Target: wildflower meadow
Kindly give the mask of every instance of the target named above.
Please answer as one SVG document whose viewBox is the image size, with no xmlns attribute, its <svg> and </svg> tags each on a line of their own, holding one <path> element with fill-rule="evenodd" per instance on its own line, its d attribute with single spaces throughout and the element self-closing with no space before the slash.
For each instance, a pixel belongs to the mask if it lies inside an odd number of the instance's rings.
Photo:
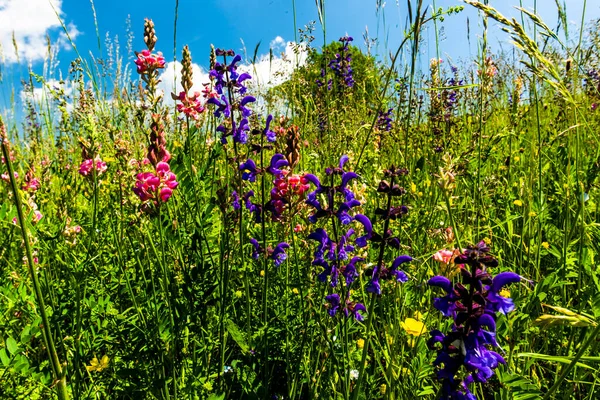
<svg viewBox="0 0 600 400">
<path fill-rule="evenodd" d="M 315 0 L 319 20 L 299 21 L 285 78 L 269 85 L 259 82 L 252 55 L 220 46 L 217 32 L 211 49 L 183 46 L 173 93 L 162 89 L 174 45 L 152 20 L 152 8 L 146 20 L 132 21 L 132 34 L 144 39 L 129 54 L 110 51 L 108 61 L 77 53 L 60 82 L 31 72 L 23 84 L 23 112 L 0 117 L 0 399 L 521 399 L 600 399 L 600 274 L 595 260 L 600 248 L 600 181 L 600 21 L 568 14 L 562 1 L 544 2 L 543 7 L 556 7 L 561 24 L 547 23 L 533 10 L 517 8 L 519 18 L 508 18 L 486 1 L 467 0 L 453 7 L 436 7 L 421 0 L 407 0 L 408 14 L 396 48 L 371 47 L 373 40 L 356 31 L 317 45 L 326 30 L 325 0 Z M 444 56 L 442 39 L 426 44 L 421 35 L 468 10 L 477 12 L 469 29 L 479 52 L 460 62 Z M 512 43 L 510 49 L 492 47 L 487 34 L 493 25 Z M 199 84 L 194 61 L 209 66 L 205 81 Z M 435 46 L 436 57 L 423 59 L 424 46 Z M 582 21 L 576 31 L 567 21 L 574 18 Z M 34 87 L 43 89 L 44 97 L 33 96 Z"/>
</svg>

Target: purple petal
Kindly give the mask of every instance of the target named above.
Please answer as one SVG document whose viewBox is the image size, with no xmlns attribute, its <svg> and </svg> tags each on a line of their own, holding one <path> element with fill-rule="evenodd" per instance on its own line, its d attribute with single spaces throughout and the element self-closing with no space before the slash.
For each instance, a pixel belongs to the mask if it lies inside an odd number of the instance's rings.
<svg viewBox="0 0 600 400">
<path fill-rule="evenodd" d="M 448 278 L 441 276 L 434 276 L 427 282 L 429 286 L 434 286 L 439 287 L 443 289 L 449 294 L 452 290 L 452 286 L 451 282 Z"/>
<path fill-rule="evenodd" d="M 491 286 L 491 291 L 494 293 L 498 293 L 502 288 L 504 286 L 511 283 L 518 283 L 521 279 L 520 275 L 513 272 L 503 272 L 494 277 Z"/>
</svg>

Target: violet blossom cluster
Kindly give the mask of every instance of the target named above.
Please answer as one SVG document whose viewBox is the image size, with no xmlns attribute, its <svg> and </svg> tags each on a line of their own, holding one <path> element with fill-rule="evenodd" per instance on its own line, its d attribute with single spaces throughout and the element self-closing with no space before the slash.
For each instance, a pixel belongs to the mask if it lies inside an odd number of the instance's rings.
<svg viewBox="0 0 600 400">
<path fill-rule="evenodd" d="M 392 166 L 384 171 L 384 179 L 379 182 L 377 192 L 386 195 L 387 207 L 383 208 L 379 207 L 375 209 L 375 217 L 384 223 L 380 234 L 374 230 L 371 221 L 367 218 L 356 218 L 364 225 L 365 238 L 379 247 L 379 255 L 377 263 L 372 271 L 371 276 L 366 288 L 367 291 L 376 295 L 381 295 L 381 281 L 395 281 L 401 283 L 406 283 L 409 279 L 407 274 L 399 268 L 401 265 L 412 261 L 412 257 L 408 255 L 401 255 L 396 257 L 389 266 L 383 261 L 385 250 L 387 247 L 398 250 L 402 247 L 399 238 L 393 234 L 393 230 L 390 227 L 390 222 L 400 218 L 409 212 L 405 205 L 393 206 L 393 199 L 401 197 L 405 194 L 405 190 L 400 185 L 396 183 L 397 179 L 408 174 L 408 170 Z"/>
<path fill-rule="evenodd" d="M 352 88 L 355 82 L 353 78 L 353 72 L 351 64 L 352 59 L 349 48 L 349 43 L 353 41 L 353 38 L 349 36 L 344 36 L 339 39 L 339 41 L 342 45 L 339 53 L 336 53 L 334 58 L 329 63 L 328 67 L 334 72 L 335 76 L 341 80 L 345 86 Z"/>
<path fill-rule="evenodd" d="M 252 113 L 252 109 L 248 108 L 248 104 L 256 101 L 255 97 L 246 94 L 247 90 L 244 82 L 252 78 L 249 73 L 239 73 L 237 64 L 241 61 L 241 56 L 236 54 L 231 50 L 216 49 L 216 56 L 223 56 L 223 63 L 215 62 L 214 67 L 209 73 L 215 95 L 209 97 L 206 104 L 211 104 L 215 107 L 214 114 L 217 118 L 225 117 L 227 119 L 231 118 L 231 126 L 227 127 L 223 122 L 216 130 L 221 133 L 221 143 L 227 144 L 227 136 L 232 136 L 234 143 L 246 144 L 250 130 L 248 119 Z M 232 116 L 232 110 L 239 110 L 241 120 L 237 121 Z M 233 57 L 229 65 L 227 62 L 227 56 Z"/>
<path fill-rule="evenodd" d="M 326 168 L 325 173 L 328 184 L 322 183 L 314 174 L 307 174 L 303 177 L 314 186 L 315 190 L 307 195 L 306 203 L 312 207 L 314 211 L 309 218 L 310 222 L 315 223 L 320 219 L 331 220 L 333 227 L 333 237 L 323 228 L 318 228 L 308 236 L 308 239 L 316 241 L 317 246 L 313 256 L 312 265 L 323 269 L 316 277 L 323 283 L 329 282 L 334 291 L 325 297 L 326 305 L 329 315 L 335 316 L 341 307 L 346 317 L 352 316 L 358 321 L 363 321 L 364 317 L 360 312 L 367 312 L 364 304 L 350 300 L 351 287 L 359 276 L 357 264 L 365 260 L 360 257 L 351 255 L 357 247 L 364 247 L 369 234 L 355 238 L 356 231 L 348 225 L 355 220 L 364 225 L 369 225 L 368 218 L 361 214 L 351 215 L 350 211 L 361 204 L 355 197 L 354 193 L 348 188 L 349 182 L 359 176 L 355 173 L 344 169 L 349 157 L 345 155 L 341 157 L 337 167 Z M 335 292 L 336 288 L 341 294 Z"/>
<path fill-rule="evenodd" d="M 430 331 L 431 337 L 428 342 L 428 348 L 437 351 L 437 357 L 433 364 L 438 367 L 437 376 L 442 383 L 441 399 L 461 399 L 476 400 L 476 396 L 468 388 L 473 382 L 486 383 L 494 374 L 494 370 L 506 361 L 501 355 L 491 349 L 499 347 L 496 338 L 496 314 L 500 312 L 506 314 L 515 308 L 512 299 L 504 297 L 499 293 L 505 285 L 518 282 L 522 279 L 518 274 L 511 272 L 503 272 L 493 277 L 487 269 L 498 266 L 498 262 L 489 252 L 489 247 L 482 241 L 474 246 L 470 246 L 454 259 L 455 264 L 460 265 L 461 282 L 453 283 L 445 276 L 435 276 L 428 281 L 428 285 L 442 288 L 446 294 L 434 300 L 434 306 L 446 317 L 452 317 L 454 321 L 450 332 L 445 334 L 438 330 Z M 460 372 L 463 366 L 466 372 Z"/>
</svg>

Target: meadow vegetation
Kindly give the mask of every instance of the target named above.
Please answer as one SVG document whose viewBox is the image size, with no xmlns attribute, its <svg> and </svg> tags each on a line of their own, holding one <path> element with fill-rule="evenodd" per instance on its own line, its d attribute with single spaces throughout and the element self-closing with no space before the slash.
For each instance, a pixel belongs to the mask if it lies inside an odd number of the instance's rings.
<svg viewBox="0 0 600 400">
<path fill-rule="evenodd" d="M 423 31 L 461 12 L 461 7 L 434 9 L 410 0 L 407 29 L 398 48 L 377 56 L 356 46 L 356 38 L 345 36 L 318 49 L 313 38 L 325 32 L 324 1 L 316 1 L 322 20 L 300 29 L 296 52 L 308 57 L 284 83 L 264 88 L 253 84 L 253 72 L 240 55 L 216 44 L 208 56 L 211 82 L 194 93 L 191 49 L 183 48 L 180 93 L 162 93 L 158 87 L 167 48 L 152 20 L 144 21 L 144 44 L 131 61 L 114 52 L 109 60 L 74 60 L 68 77 L 55 86 L 33 73 L 23 90 L 33 92 L 34 83 L 44 87 L 44 97 L 26 96 L 24 121 L 0 119 L 2 146 L 0 200 L 0 397 L 8 399 L 408 399 L 596 399 L 599 391 L 600 276 L 596 264 L 600 235 L 598 198 L 600 97 L 600 21 L 591 21 L 578 32 L 565 32 L 567 17 L 557 1 L 563 25 L 552 30 L 534 13 L 520 9 L 521 20 L 508 19 L 483 3 L 467 0 L 465 6 L 479 9 L 483 29 L 477 58 L 461 65 L 439 57 L 422 64 Z M 515 51 L 496 54 L 486 42 L 490 23 L 499 24 L 515 43 Z M 126 62 L 136 70 L 127 75 Z"/>
</svg>

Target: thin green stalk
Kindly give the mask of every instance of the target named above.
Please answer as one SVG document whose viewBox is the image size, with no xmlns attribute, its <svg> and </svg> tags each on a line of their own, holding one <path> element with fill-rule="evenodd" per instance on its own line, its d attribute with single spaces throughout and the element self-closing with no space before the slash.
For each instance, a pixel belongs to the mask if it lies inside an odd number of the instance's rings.
<svg viewBox="0 0 600 400">
<path fill-rule="evenodd" d="M 53 376 L 59 400 L 65 400 L 69 399 L 66 381 L 66 375 L 59 360 L 46 311 L 46 308 L 40 283 L 35 269 L 26 220 L 24 216 L 21 198 L 17 183 L 15 179 L 8 144 L 5 125 L 0 116 L 0 141 L 8 173 L 17 211 L 19 224 L 26 253 L 28 269 L 31 276 L 37 304 L 42 320 L 43 328 L 42 330 L 44 343 L 48 353 L 53 372 Z"/>
<path fill-rule="evenodd" d="M 576 365 L 590 345 L 593 343 L 600 332 L 600 323 L 594 329 L 587 339 L 583 344 L 569 365 L 566 366 L 559 377 L 552 386 L 542 399 L 542 400 L 546 400 L 550 399 L 565 379 L 569 373 Z"/>
</svg>

